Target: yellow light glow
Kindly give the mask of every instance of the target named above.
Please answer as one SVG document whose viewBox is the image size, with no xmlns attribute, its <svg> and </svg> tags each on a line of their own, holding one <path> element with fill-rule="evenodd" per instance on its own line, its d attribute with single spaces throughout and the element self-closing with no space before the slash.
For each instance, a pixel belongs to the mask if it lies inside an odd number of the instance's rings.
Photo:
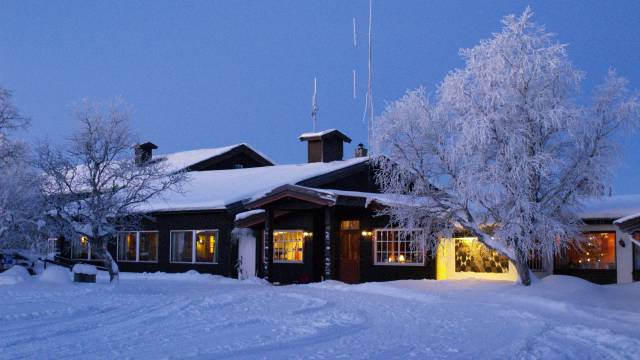
<svg viewBox="0 0 640 360">
<path fill-rule="evenodd" d="M 213 254 L 214 252 L 215 240 L 215 236 L 213 235 L 212 234 L 209 238 L 209 250 L 210 254 Z"/>
<path fill-rule="evenodd" d="M 86 236 L 82 236 L 81 239 L 81 243 L 82 245 L 86 245 L 87 241 L 88 243 L 88 238 Z"/>
<path fill-rule="evenodd" d="M 399 261 L 400 263 L 404 263 L 405 261 L 405 257 L 404 255 L 400 255 L 399 257 Z"/>
<path fill-rule="evenodd" d="M 373 234 L 373 232 L 369 231 L 362 231 L 361 235 L 364 237 L 371 237 Z"/>
</svg>

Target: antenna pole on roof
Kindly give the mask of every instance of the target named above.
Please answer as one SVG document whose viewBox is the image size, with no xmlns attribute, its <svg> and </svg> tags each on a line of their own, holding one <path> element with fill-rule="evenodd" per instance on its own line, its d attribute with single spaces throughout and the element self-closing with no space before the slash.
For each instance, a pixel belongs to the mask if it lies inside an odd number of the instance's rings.
<svg viewBox="0 0 640 360">
<path fill-rule="evenodd" d="M 369 0 L 369 12 L 368 35 L 368 78 L 367 95 L 367 99 L 366 104 L 368 105 L 369 119 L 367 126 L 368 136 L 368 145 L 370 148 L 371 138 L 371 132 L 373 120 L 373 107 L 372 84 L 372 1 L 374 0 Z"/>
<path fill-rule="evenodd" d="M 317 116 L 319 110 L 317 98 L 317 80 L 315 76 L 314 79 L 313 86 L 312 107 L 311 115 L 313 126 L 313 132 L 317 131 L 316 130 Z"/>
</svg>

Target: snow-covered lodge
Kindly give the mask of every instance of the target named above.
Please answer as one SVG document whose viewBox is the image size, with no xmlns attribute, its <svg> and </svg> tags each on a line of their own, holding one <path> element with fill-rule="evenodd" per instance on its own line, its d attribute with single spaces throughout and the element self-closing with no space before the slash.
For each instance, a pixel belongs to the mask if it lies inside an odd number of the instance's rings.
<svg viewBox="0 0 640 360">
<path fill-rule="evenodd" d="M 476 278 L 506 280 L 516 280 L 515 265 L 471 238 L 461 237 L 444 241 L 434 256 L 423 252 L 398 233 L 408 230 L 391 228 L 387 218 L 376 215 L 377 211 L 398 199 L 381 193 L 375 183 L 366 148 L 359 144 L 352 158 L 344 160 L 343 144 L 352 140 L 338 130 L 333 129 L 322 132 L 303 134 L 299 139 L 307 144 L 308 163 L 280 166 L 247 144 L 154 156 L 155 145 L 150 143 L 138 145 L 136 157 L 166 161 L 173 169 L 190 171 L 190 176 L 183 193 L 169 193 L 140 209 L 149 215 L 138 230 L 119 233 L 110 250 L 123 272 L 182 272 L 190 270 L 226 276 L 259 276 L 275 283 L 301 283 L 335 279 L 350 283 L 419 278 L 444 279 Z M 584 250 L 573 249 L 552 261 L 532 260 L 529 267 L 540 276 L 554 273 L 578 276 L 599 283 L 622 283 L 640 280 L 640 195 L 634 196 L 614 196 L 588 202 L 584 209 L 585 232 L 589 240 Z M 71 247 L 60 238 L 57 245 L 61 250 L 56 258 L 62 261 L 98 261 L 86 239 Z"/>
</svg>

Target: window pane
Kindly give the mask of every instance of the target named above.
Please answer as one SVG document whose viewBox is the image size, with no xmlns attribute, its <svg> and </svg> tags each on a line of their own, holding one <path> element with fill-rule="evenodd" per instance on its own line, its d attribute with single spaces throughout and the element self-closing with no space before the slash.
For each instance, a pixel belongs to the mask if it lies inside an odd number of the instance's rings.
<svg viewBox="0 0 640 360">
<path fill-rule="evenodd" d="M 360 221 L 358 220 L 343 220 L 345 221 L 341 221 L 341 230 L 359 230 L 360 228 Z"/>
<path fill-rule="evenodd" d="M 492 250 L 487 247 L 475 238 L 469 237 L 467 238 L 455 238 L 455 272 L 462 272 L 491 273 L 509 273 L 509 262 L 507 258 L 496 251 Z"/>
<path fill-rule="evenodd" d="M 122 232 L 118 234 L 118 242 L 117 246 L 118 250 L 117 259 L 120 261 L 136 261 L 136 232 Z"/>
<path fill-rule="evenodd" d="M 158 232 L 139 232 L 139 261 L 157 261 L 158 236 Z"/>
<path fill-rule="evenodd" d="M 558 262 L 558 268 L 575 269 L 604 270 L 616 270 L 615 248 L 616 236 L 614 232 L 604 232 L 594 233 L 585 233 L 586 240 L 580 248 L 576 246 L 571 246 L 567 249 L 566 256 L 560 256 Z"/>
<path fill-rule="evenodd" d="M 375 231 L 375 261 L 379 264 L 403 264 L 422 265 L 424 262 L 424 251 L 422 246 L 414 240 L 416 231 L 392 230 L 383 229 Z"/>
<path fill-rule="evenodd" d="M 193 246 L 192 231 L 177 231 L 171 233 L 171 262 L 192 262 L 192 252 Z"/>
<path fill-rule="evenodd" d="M 303 255 L 304 231 L 274 231 L 273 236 L 273 260 L 283 262 L 303 262 Z"/>
<path fill-rule="evenodd" d="M 207 262 L 211 263 L 216 262 L 216 245 L 217 231 L 196 231 L 196 262 Z"/>
</svg>

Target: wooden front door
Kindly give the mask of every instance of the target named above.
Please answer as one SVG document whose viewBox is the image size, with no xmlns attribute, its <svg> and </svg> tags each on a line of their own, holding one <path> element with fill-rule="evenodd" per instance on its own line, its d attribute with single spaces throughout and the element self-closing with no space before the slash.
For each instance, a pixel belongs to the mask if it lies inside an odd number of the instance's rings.
<svg viewBox="0 0 640 360">
<path fill-rule="evenodd" d="M 339 275 L 340 281 L 347 283 L 356 283 L 360 282 L 360 230 L 340 230 L 340 254 Z"/>
</svg>

